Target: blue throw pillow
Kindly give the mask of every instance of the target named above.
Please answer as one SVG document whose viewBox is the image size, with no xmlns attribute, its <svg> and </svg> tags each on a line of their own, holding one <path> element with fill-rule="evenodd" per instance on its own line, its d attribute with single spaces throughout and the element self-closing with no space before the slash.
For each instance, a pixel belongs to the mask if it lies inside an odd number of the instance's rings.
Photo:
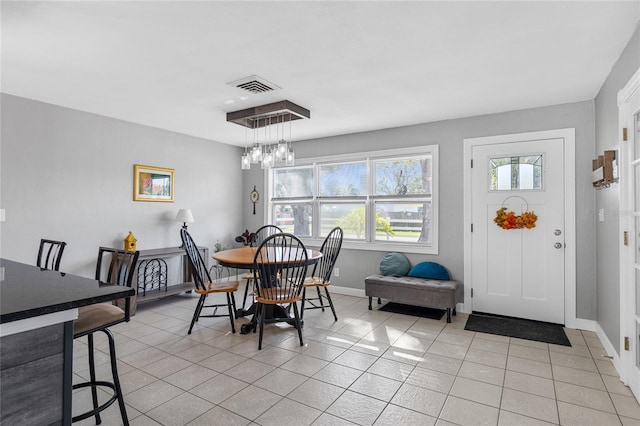
<svg viewBox="0 0 640 426">
<path fill-rule="evenodd" d="M 444 267 L 437 263 L 431 262 L 423 262 L 416 265 L 409 271 L 408 276 L 429 279 L 445 281 L 451 280 L 448 271 Z"/>
<path fill-rule="evenodd" d="M 409 260 L 401 253 L 393 252 L 385 255 L 382 259 L 380 263 L 380 271 L 382 275 L 389 276 L 406 276 L 409 271 L 411 267 Z"/>
</svg>

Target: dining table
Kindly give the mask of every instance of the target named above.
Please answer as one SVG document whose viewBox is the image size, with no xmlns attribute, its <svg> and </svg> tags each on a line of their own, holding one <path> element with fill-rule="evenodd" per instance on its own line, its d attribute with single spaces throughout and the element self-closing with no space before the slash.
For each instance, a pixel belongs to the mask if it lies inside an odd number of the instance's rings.
<svg viewBox="0 0 640 426">
<path fill-rule="evenodd" d="M 132 296 L 136 292 L 132 288 L 104 283 L 98 280 L 46 269 L 6 259 L 0 257 L 0 424 L 48 425 L 53 424 L 71 425 L 73 339 L 73 322 L 78 316 L 78 307 L 98 303 L 107 302 Z"/>
<path fill-rule="evenodd" d="M 246 246 L 230 249 L 218 252 L 213 255 L 213 259 L 221 266 L 230 268 L 251 270 L 254 265 L 254 260 L 258 247 Z M 317 263 L 322 256 L 321 251 L 310 249 L 306 249 L 307 254 L 306 259 L 307 266 Z M 256 305 L 255 301 L 249 308 L 245 310 L 241 308 L 237 309 L 235 314 L 236 318 L 242 317 L 255 314 Z M 284 307 L 276 305 L 273 306 L 274 312 L 269 315 L 277 317 L 289 317 L 288 307 Z M 256 325 L 253 319 L 251 322 L 243 324 L 240 328 L 240 334 L 247 334 L 254 330 Z M 275 256 L 271 256 L 272 263 L 276 264 L 283 259 L 288 257 L 285 253 Z M 304 257 L 300 256 L 301 262 Z"/>
</svg>

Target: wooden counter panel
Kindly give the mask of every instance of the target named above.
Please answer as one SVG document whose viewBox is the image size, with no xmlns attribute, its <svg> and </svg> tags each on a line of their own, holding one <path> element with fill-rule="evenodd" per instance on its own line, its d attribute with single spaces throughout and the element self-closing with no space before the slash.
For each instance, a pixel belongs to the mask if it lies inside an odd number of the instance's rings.
<svg viewBox="0 0 640 426">
<path fill-rule="evenodd" d="M 59 419 L 63 419 L 63 400 L 64 378 L 61 373 L 64 363 L 63 341 L 64 325 L 60 324 L 0 338 L 3 353 L 0 362 L 0 405 L 2 409 L 0 419 L 0 423 L 4 425 L 27 425 L 34 426 L 56 424 L 61 424 Z M 25 346 L 23 337 L 30 339 L 31 343 Z"/>
</svg>

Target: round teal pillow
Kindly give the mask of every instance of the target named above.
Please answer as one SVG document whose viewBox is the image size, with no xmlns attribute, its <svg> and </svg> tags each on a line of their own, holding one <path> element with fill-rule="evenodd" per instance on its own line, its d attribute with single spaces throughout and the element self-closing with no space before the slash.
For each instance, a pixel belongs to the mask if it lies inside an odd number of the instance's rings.
<svg viewBox="0 0 640 426">
<path fill-rule="evenodd" d="M 409 260 L 402 253 L 393 252 L 385 255 L 380 262 L 380 266 L 379 264 L 381 274 L 387 276 L 406 276 L 409 271 L 411 267 Z"/>
<path fill-rule="evenodd" d="M 408 273 L 408 276 L 434 280 L 447 281 L 451 279 L 448 272 L 444 267 L 437 263 L 433 262 L 421 262 L 413 267 Z"/>
</svg>

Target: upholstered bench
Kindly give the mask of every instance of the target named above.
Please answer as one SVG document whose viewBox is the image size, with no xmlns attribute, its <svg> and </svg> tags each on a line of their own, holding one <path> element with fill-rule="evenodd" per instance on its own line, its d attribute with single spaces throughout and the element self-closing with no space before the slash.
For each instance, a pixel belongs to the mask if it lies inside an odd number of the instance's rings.
<svg viewBox="0 0 640 426">
<path fill-rule="evenodd" d="M 379 305 L 382 298 L 394 302 L 417 306 L 441 309 L 445 309 L 447 313 L 447 322 L 451 323 L 451 314 L 456 315 L 456 304 L 462 301 L 462 283 L 452 280 L 446 268 L 434 262 L 423 262 L 411 267 L 409 260 L 402 253 L 387 253 L 380 262 L 380 274 L 371 275 L 365 278 L 365 293 L 369 298 L 369 310 L 372 310 L 372 298 L 377 296 Z"/>
<path fill-rule="evenodd" d="M 377 296 L 379 304 L 382 298 L 399 303 L 447 310 L 447 322 L 451 323 L 451 314 L 455 315 L 456 304 L 461 301 L 462 287 L 458 281 L 443 281 L 405 276 L 399 277 L 374 274 L 365 278 L 365 293 L 369 298 L 369 310 L 372 310 L 372 298 Z"/>
</svg>

